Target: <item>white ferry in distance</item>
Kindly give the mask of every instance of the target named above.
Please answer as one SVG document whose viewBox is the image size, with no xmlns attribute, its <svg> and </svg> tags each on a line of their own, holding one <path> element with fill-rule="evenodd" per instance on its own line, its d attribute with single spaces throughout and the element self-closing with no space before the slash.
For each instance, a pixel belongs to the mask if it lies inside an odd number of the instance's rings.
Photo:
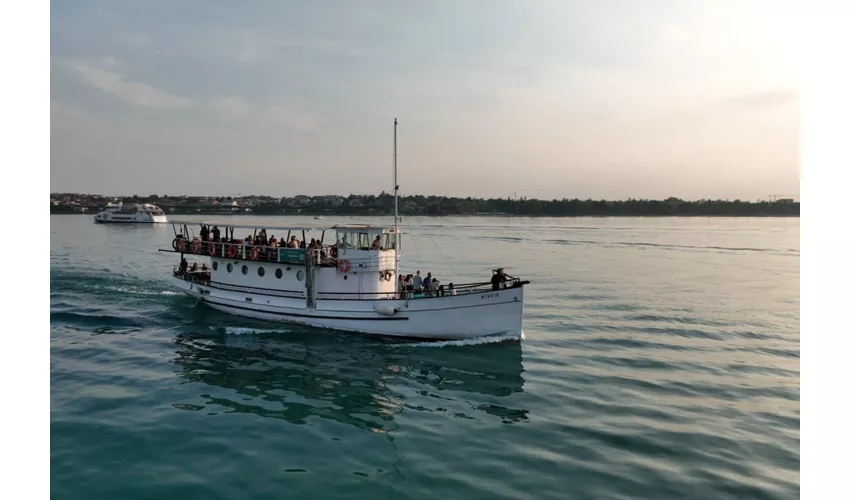
<svg viewBox="0 0 850 500">
<path fill-rule="evenodd" d="M 522 338 L 524 286 L 530 282 L 506 275 L 502 269 L 491 272 L 484 268 L 481 283 L 450 283 L 446 279 L 439 288 L 418 290 L 398 279 L 405 274 L 399 271 L 399 259 L 402 240 L 398 225 L 398 185 L 395 181 L 395 214 L 393 227 L 360 224 L 271 226 L 263 225 L 239 225 L 229 221 L 173 221 L 175 237 L 170 248 L 159 251 L 179 253 L 179 264 L 172 268 L 172 285 L 178 290 L 217 310 L 258 319 L 296 323 L 331 329 L 384 336 L 436 340 L 463 339 L 506 334 L 518 338 Z M 397 174 L 395 121 L 394 128 L 394 166 Z M 186 258 L 195 256 L 202 260 L 191 263 Z M 307 245 L 308 233 L 315 237 Z"/>
<path fill-rule="evenodd" d="M 124 206 L 122 202 L 116 203 L 108 203 L 104 209 L 93 216 L 96 223 L 167 223 L 167 218 L 164 212 L 157 206 L 150 204 L 136 204 Z"/>
</svg>

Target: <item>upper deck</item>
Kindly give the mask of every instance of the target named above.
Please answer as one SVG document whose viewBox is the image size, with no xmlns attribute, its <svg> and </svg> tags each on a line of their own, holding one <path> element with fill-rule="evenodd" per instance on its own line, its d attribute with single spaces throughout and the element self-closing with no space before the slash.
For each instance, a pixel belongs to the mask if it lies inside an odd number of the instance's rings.
<svg viewBox="0 0 850 500">
<path fill-rule="evenodd" d="M 338 233 L 364 233 L 372 235 L 379 234 L 396 234 L 401 232 L 390 226 L 362 224 L 323 224 L 319 223 L 284 225 L 280 226 L 264 224 L 260 221 L 248 221 L 245 223 L 235 223 L 232 221 L 227 221 L 205 220 L 201 221 L 193 220 L 177 220 L 169 222 L 170 224 L 189 227 L 196 226 L 218 227 L 221 228 L 274 231 L 334 231 Z"/>
</svg>

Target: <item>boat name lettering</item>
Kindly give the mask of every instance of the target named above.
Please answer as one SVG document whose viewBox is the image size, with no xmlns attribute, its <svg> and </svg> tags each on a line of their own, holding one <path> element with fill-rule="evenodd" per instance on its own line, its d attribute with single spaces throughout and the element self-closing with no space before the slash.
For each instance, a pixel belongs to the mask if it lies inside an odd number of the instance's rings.
<svg viewBox="0 0 850 500">
<path fill-rule="evenodd" d="M 500 297 L 498 293 L 489 293 L 487 294 L 483 294 L 481 297 L 482 301 L 484 299 L 496 298 Z"/>
</svg>

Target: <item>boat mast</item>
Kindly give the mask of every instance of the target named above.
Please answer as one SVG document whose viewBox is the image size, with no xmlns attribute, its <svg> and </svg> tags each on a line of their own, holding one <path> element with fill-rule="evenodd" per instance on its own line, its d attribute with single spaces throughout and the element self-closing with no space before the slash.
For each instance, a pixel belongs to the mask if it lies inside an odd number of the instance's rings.
<svg viewBox="0 0 850 500">
<path fill-rule="evenodd" d="M 393 148 L 394 189 L 394 222 L 395 244 L 395 249 L 394 278 L 396 291 L 398 292 L 399 281 L 398 276 L 398 271 L 400 244 L 400 239 L 398 231 L 398 190 L 399 192 L 397 165 L 397 117 L 394 121 Z"/>
</svg>

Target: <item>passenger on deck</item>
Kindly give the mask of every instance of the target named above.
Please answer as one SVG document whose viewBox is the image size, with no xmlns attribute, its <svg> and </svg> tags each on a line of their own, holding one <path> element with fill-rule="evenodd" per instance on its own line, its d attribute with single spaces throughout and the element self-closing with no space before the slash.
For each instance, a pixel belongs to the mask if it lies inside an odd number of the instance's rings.
<svg viewBox="0 0 850 500">
<path fill-rule="evenodd" d="M 504 286 L 503 284 L 507 281 L 505 274 L 504 268 L 498 268 L 494 273 L 492 279 L 491 277 L 492 290 L 498 290 Z"/>
<path fill-rule="evenodd" d="M 443 285 L 439 285 L 438 291 L 438 295 L 441 297 L 445 296 L 445 288 Z"/>
<path fill-rule="evenodd" d="M 448 294 L 452 296 L 456 296 L 457 294 L 457 292 L 454 286 L 453 282 L 450 282 L 448 286 Z"/>
<path fill-rule="evenodd" d="M 406 276 L 402 274 L 403 275 L 399 275 L 398 281 L 398 288 L 400 292 L 400 298 L 405 300 L 406 296 L 406 289 L 407 283 Z"/>
<path fill-rule="evenodd" d="M 205 264 L 207 263 L 203 263 L 201 267 L 201 271 L 207 271 L 208 269 L 207 265 Z"/>
<path fill-rule="evenodd" d="M 290 241 L 288 245 L 289 248 L 299 248 L 299 243 L 296 237 L 297 236 L 292 235 Z"/>
<path fill-rule="evenodd" d="M 375 239 L 372 243 L 371 246 L 371 250 L 380 250 L 381 248 L 381 236 L 377 235 Z"/>
<path fill-rule="evenodd" d="M 419 270 L 417 270 L 415 276 L 413 276 L 413 289 L 415 293 L 420 293 L 422 290 L 423 283 L 422 282 L 422 278 Z"/>
<path fill-rule="evenodd" d="M 268 245 L 271 247 L 277 247 L 278 243 L 277 240 L 273 234 L 269 240 Z"/>
<path fill-rule="evenodd" d="M 437 278 L 433 278 L 431 282 L 431 286 L 432 294 L 435 296 L 442 296 L 442 294 L 438 292 L 442 287 L 440 284 L 439 280 Z"/>
<path fill-rule="evenodd" d="M 213 240 L 215 242 L 219 242 L 220 240 L 220 231 L 217 226 L 213 226 L 212 230 Z"/>
<path fill-rule="evenodd" d="M 432 282 L 432 276 L 430 271 L 422 282 L 422 287 L 424 291 L 424 295 L 429 298 L 432 294 L 432 290 L 431 286 Z"/>
<path fill-rule="evenodd" d="M 188 262 L 184 257 L 181 261 L 179 268 L 179 273 L 184 276 L 188 269 Z"/>
<path fill-rule="evenodd" d="M 194 262 L 191 267 L 190 271 L 193 272 L 197 272 L 198 270 L 198 266 L 197 262 Z"/>
</svg>

